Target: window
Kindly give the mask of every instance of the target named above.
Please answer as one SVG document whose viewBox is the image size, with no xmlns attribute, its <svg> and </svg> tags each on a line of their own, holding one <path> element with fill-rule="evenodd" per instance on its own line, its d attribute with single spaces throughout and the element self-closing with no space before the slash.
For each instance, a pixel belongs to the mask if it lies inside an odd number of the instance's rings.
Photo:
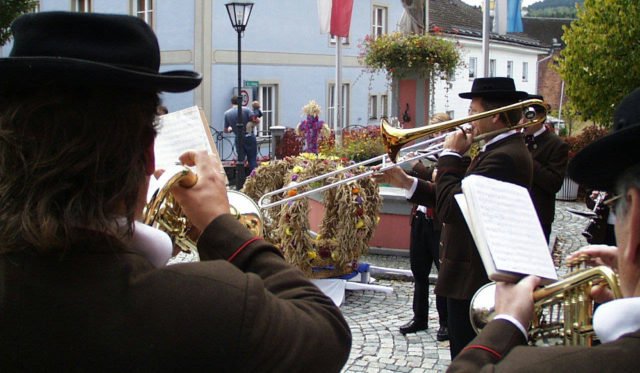
<svg viewBox="0 0 640 373">
<path fill-rule="evenodd" d="M 522 80 L 523 82 L 527 82 L 528 80 L 528 62 L 523 62 L 522 65 Z"/>
<path fill-rule="evenodd" d="M 153 13 L 154 11 L 153 0 L 135 0 L 134 5 L 133 14 L 139 18 L 143 19 L 149 26 L 153 27 Z"/>
<path fill-rule="evenodd" d="M 477 74 L 477 58 L 475 57 L 470 57 L 469 60 L 469 79 L 475 79 Z"/>
<path fill-rule="evenodd" d="M 269 85 L 261 85 L 259 88 L 259 97 L 258 99 L 260 103 L 263 116 L 260 123 L 260 127 L 258 135 L 261 135 L 269 130 L 269 128 L 276 125 L 276 115 L 278 86 L 274 83 Z"/>
<path fill-rule="evenodd" d="M 373 6 L 372 29 L 372 35 L 374 39 L 382 35 L 387 33 L 387 7 Z"/>
<path fill-rule="evenodd" d="M 369 119 L 378 119 L 378 96 L 376 95 L 370 95 L 369 98 Z"/>
<path fill-rule="evenodd" d="M 380 100 L 381 110 L 380 110 L 382 118 L 388 118 L 388 95 L 384 94 L 380 96 Z"/>
<path fill-rule="evenodd" d="M 496 75 L 496 60 L 494 59 L 490 59 L 489 70 L 489 77 L 495 77 Z"/>
<path fill-rule="evenodd" d="M 348 114 L 349 112 L 349 104 L 350 102 L 349 97 L 350 87 L 348 83 L 342 83 L 342 124 L 345 128 L 349 122 Z M 335 83 L 331 83 L 329 86 L 329 99 L 328 110 L 327 114 L 328 118 L 327 122 L 330 128 L 335 129 L 335 120 L 334 116 L 335 106 L 335 98 L 336 94 L 335 89 Z"/>
<path fill-rule="evenodd" d="M 446 113 L 449 117 L 449 118 L 454 119 L 455 115 L 455 112 L 452 110 L 447 110 Z"/>
<path fill-rule="evenodd" d="M 513 61 L 507 61 L 507 77 L 512 78 L 513 78 Z"/>
<path fill-rule="evenodd" d="M 90 0 L 74 0 L 73 3 L 73 9 L 74 11 L 82 13 L 86 13 L 91 12 L 92 5 L 92 1 Z"/>
</svg>

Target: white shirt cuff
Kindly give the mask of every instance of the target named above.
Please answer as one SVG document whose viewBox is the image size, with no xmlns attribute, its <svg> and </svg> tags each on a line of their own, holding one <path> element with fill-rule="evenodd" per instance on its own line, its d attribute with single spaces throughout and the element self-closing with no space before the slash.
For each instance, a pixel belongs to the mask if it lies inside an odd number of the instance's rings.
<svg viewBox="0 0 640 373">
<path fill-rule="evenodd" d="M 526 340 L 528 340 L 528 335 L 527 331 L 519 321 L 510 315 L 506 314 L 499 314 L 494 317 L 494 320 L 500 319 L 505 320 L 510 322 L 518 328 L 521 332 Z"/>
<path fill-rule="evenodd" d="M 410 189 L 406 190 L 405 195 L 406 199 L 411 199 L 417 188 L 418 180 L 416 177 L 412 177 L 413 181 L 412 185 Z"/>
<path fill-rule="evenodd" d="M 443 149 L 439 156 L 441 157 L 444 156 L 449 155 L 453 155 L 459 158 L 462 158 L 462 156 L 458 153 L 454 151 L 447 149 Z"/>
</svg>

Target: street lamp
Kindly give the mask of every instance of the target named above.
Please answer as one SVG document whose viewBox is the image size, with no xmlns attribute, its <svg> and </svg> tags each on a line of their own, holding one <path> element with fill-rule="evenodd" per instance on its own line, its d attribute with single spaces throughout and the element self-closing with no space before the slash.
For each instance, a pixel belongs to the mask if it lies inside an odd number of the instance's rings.
<svg viewBox="0 0 640 373">
<path fill-rule="evenodd" d="M 241 86 L 241 37 L 248 23 L 252 8 L 255 3 L 247 2 L 233 2 L 225 4 L 232 26 L 236 31 L 238 36 L 237 40 L 238 48 L 238 61 L 237 65 L 238 71 L 238 79 L 237 84 L 238 94 L 237 96 L 238 100 L 237 104 L 238 111 L 236 124 L 237 128 L 236 133 L 237 160 L 236 171 L 236 189 L 240 190 L 244 184 L 245 178 L 245 170 L 244 166 L 245 156 L 244 148 L 245 124 L 243 123 Z"/>
</svg>

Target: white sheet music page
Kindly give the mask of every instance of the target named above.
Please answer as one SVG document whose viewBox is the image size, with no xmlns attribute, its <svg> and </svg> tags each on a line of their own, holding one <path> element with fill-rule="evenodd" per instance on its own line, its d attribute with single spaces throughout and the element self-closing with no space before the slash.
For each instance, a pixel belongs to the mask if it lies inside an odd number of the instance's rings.
<svg viewBox="0 0 640 373">
<path fill-rule="evenodd" d="M 211 154 L 212 148 L 207 136 L 206 126 L 196 105 L 188 108 L 170 113 L 159 117 L 159 121 L 158 134 L 155 140 L 155 151 L 156 169 L 165 169 L 177 162 L 180 155 L 187 150 L 206 150 Z"/>
<path fill-rule="evenodd" d="M 513 184 L 477 175 L 471 175 L 462 180 L 462 188 L 468 207 L 468 212 L 472 221 L 471 228 L 478 231 L 473 237 L 483 237 L 497 271 L 526 275 L 532 274 L 543 278 L 543 283 L 547 283 L 551 280 L 557 280 L 557 275 L 545 238 L 532 202 L 529 193 L 526 188 Z"/>
</svg>

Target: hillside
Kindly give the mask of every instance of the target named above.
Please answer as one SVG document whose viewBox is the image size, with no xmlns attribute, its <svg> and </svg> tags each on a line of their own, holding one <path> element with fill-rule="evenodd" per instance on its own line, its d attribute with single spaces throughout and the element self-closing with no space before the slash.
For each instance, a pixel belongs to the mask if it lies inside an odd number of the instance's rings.
<svg viewBox="0 0 640 373">
<path fill-rule="evenodd" d="M 544 0 L 532 4 L 528 7 L 524 8 L 528 17 L 564 18 L 576 18 L 576 4 L 584 5 L 584 0 Z"/>
</svg>

